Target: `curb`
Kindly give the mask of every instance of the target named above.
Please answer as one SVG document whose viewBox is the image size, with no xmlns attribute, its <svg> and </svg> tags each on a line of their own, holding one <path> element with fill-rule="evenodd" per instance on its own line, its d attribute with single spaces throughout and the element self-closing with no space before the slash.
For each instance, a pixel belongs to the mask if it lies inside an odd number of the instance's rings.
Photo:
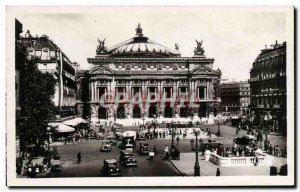
<svg viewBox="0 0 300 192">
<path fill-rule="evenodd" d="M 181 176 L 185 176 L 174 164 L 170 159 L 168 161 L 172 164 L 175 169 L 179 172 Z"/>
</svg>

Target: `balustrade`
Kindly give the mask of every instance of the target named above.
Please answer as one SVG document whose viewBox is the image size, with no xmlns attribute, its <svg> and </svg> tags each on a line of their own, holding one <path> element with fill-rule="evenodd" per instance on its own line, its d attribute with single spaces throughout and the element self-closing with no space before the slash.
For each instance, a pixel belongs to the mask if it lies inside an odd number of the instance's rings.
<svg viewBox="0 0 300 192">
<path fill-rule="evenodd" d="M 244 166 L 253 166 L 254 164 L 254 156 L 248 157 L 223 157 L 213 153 L 211 153 L 210 156 L 209 160 L 213 163 L 217 165 L 225 167 Z M 272 163 L 272 157 L 266 154 L 262 153 L 256 152 L 256 154 L 258 158 L 258 162 L 257 166 L 270 166 Z"/>
</svg>

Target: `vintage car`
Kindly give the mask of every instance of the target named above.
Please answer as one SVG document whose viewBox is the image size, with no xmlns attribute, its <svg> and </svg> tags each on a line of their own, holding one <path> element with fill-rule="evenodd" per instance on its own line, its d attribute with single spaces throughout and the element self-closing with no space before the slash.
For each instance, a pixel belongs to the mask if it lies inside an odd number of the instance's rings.
<svg viewBox="0 0 300 192">
<path fill-rule="evenodd" d="M 126 144 L 124 149 L 129 151 L 133 151 L 134 145 L 132 144 Z"/>
<path fill-rule="evenodd" d="M 119 159 L 121 164 L 125 166 L 137 166 L 138 164 L 136 159 L 135 158 L 133 151 L 129 150 L 124 150 L 120 151 L 120 159 Z"/>
<path fill-rule="evenodd" d="M 243 136 L 238 138 L 234 138 L 233 143 L 237 144 L 238 148 L 240 146 L 245 146 L 253 144 L 255 141 L 255 137 L 251 135 L 245 135 Z"/>
<path fill-rule="evenodd" d="M 117 140 L 115 139 L 109 139 L 111 146 L 116 146 L 117 144 Z"/>
<path fill-rule="evenodd" d="M 140 143 L 140 145 L 139 150 L 138 150 L 140 154 L 149 154 L 149 143 Z"/>
<path fill-rule="evenodd" d="M 50 164 L 51 162 L 51 172 L 60 172 L 62 169 L 62 162 L 59 160 L 51 160 Z"/>
<path fill-rule="evenodd" d="M 106 159 L 105 158 L 103 167 L 102 171 L 102 175 L 105 176 L 120 176 L 122 175 L 122 171 L 116 159 Z"/>
<path fill-rule="evenodd" d="M 104 140 L 103 139 L 102 144 L 100 148 L 100 151 L 103 152 L 110 152 L 111 150 L 111 144 L 109 140 Z"/>
</svg>

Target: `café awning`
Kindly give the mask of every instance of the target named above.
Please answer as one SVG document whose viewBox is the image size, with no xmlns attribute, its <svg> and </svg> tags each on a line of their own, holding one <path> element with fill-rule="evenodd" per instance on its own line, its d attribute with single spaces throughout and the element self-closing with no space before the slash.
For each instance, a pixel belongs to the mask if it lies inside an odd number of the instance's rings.
<svg viewBox="0 0 300 192">
<path fill-rule="evenodd" d="M 76 129 L 62 123 L 59 123 L 58 127 L 55 129 L 57 132 L 61 133 L 74 132 L 75 130 Z"/>
<path fill-rule="evenodd" d="M 86 120 L 79 117 L 76 118 L 62 122 L 63 124 L 71 126 L 76 126 L 82 123 L 88 123 Z"/>
</svg>

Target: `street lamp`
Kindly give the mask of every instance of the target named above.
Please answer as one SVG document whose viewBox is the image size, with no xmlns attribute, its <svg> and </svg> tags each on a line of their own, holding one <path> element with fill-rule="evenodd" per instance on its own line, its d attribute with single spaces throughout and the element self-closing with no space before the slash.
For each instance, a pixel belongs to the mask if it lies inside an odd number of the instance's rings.
<svg viewBox="0 0 300 192">
<path fill-rule="evenodd" d="M 47 127 L 47 131 L 48 141 L 48 153 L 50 150 L 50 132 L 51 128 L 49 127 Z"/>
<path fill-rule="evenodd" d="M 272 120 L 272 116 L 269 114 L 270 115 L 265 115 L 264 119 L 265 123 L 265 129 L 266 143 L 268 141 L 268 137 L 267 139 L 269 128 L 268 122 Z"/>
<path fill-rule="evenodd" d="M 142 114 L 143 126 L 143 130 L 145 127 L 144 121 L 145 119 L 145 112 L 144 110 Z"/>
<path fill-rule="evenodd" d="M 219 137 L 221 137 L 220 126 L 221 120 L 221 116 L 219 113 L 217 116 L 216 122 L 218 126 L 218 130 L 217 135 Z"/>
<path fill-rule="evenodd" d="M 174 124 L 173 119 L 171 122 L 171 148 L 175 147 L 174 146 L 174 137 L 173 139 L 174 133 L 173 134 L 174 130 L 173 132 Z"/>
<path fill-rule="evenodd" d="M 153 115 L 154 121 L 154 131 L 155 133 L 156 125 L 156 115 L 155 114 Z"/>
<path fill-rule="evenodd" d="M 197 136 L 199 135 L 199 130 L 197 130 L 196 132 L 195 130 L 196 142 L 196 146 L 195 150 L 196 158 L 194 169 L 194 176 L 200 176 L 200 168 L 198 158 L 198 149 L 199 151 L 198 146 L 198 140 Z"/>
</svg>

